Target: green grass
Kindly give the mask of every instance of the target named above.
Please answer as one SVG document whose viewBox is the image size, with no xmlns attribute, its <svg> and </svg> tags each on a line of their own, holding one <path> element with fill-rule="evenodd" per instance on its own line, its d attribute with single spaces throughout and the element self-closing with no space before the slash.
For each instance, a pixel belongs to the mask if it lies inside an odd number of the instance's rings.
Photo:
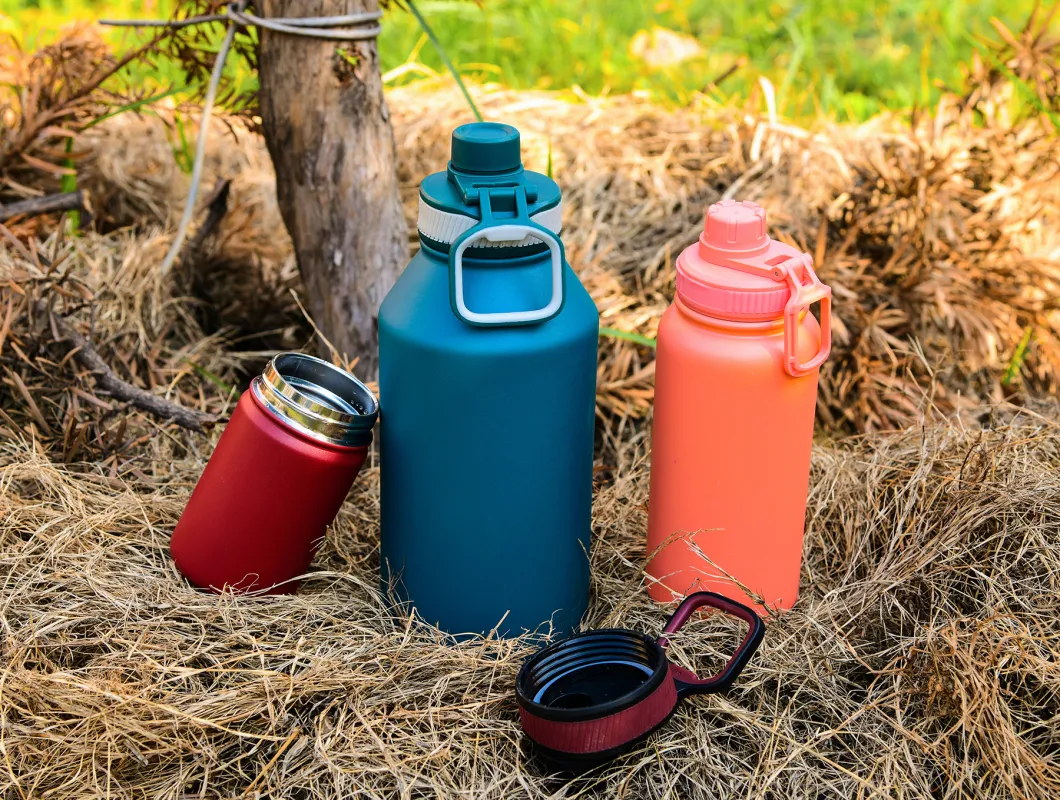
<svg viewBox="0 0 1060 800">
<path fill-rule="evenodd" d="M 476 80 L 495 81 L 517 88 L 579 88 L 591 94 L 642 91 L 661 101 L 683 103 L 744 56 L 749 62 L 724 81 L 719 92 L 726 97 L 744 98 L 762 75 L 776 86 L 780 114 L 797 119 L 824 112 L 842 120 L 862 120 L 885 108 L 901 110 L 935 103 L 942 87 L 960 85 L 960 65 L 970 59 L 976 34 L 993 35 L 989 20 L 994 15 L 1012 27 L 1019 27 L 1029 14 L 1035 0 L 734 0 L 720 3 L 708 0 L 484 0 L 483 5 L 447 0 L 419 0 L 418 5 L 461 74 Z M 173 0 L 149 3 L 113 0 L 0 0 L 0 30 L 14 33 L 29 47 L 52 36 L 60 24 L 102 16 L 141 16 L 166 14 Z M 444 71 L 442 63 L 410 13 L 397 10 L 388 14 L 380 44 L 384 72 L 414 61 L 433 71 Z M 696 37 L 705 54 L 668 69 L 652 70 L 630 54 L 630 42 L 638 32 L 657 26 Z M 130 80 L 166 86 L 182 80 L 178 66 L 162 62 L 156 71 L 137 66 Z M 232 65 L 229 74 L 241 81 L 254 81 L 243 65 Z M 135 41 L 135 33 L 110 33 L 116 43 Z M 417 79 L 412 69 L 391 82 L 395 84 Z"/>
<path fill-rule="evenodd" d="M 682 103 L 745 55 L 750 62 L 722 84 L 722 93 L 744 97 L 762 74 L 776 86 L 781 114 L 797 118 L 824 111 L 842 119 L 865 119 L 883 108 L 904 109 L 938 100 L 939 84 L 960 85 L 960 64 L 969 60 L 974 45 L 969 35 L 993 33 L 988 19 L 995 15 L 1011 26 L 1020 26 L 1033 8 L 1033 0 L 740 0 L 729 2 L 702 0 L 485 0 L 481 10 L 472 4 L 420 0 L 419 5 L 449 54 L 464 74 L 521 88 L 565 88 L 576 84 L 589 93 L 638 91 Z M 652 71 L 629 54 L 629 43 L 638 31 L 657 26 L 695 36 L 706 55 L 666 70 Z M 408 19 L 393 18 L 382 40 L 384 69 L 395 66 L 416 47 L 421 34 Z M 440 62 L 428 46 L 417 57 L 433 69 L 440 69 Z"/>
</svg>

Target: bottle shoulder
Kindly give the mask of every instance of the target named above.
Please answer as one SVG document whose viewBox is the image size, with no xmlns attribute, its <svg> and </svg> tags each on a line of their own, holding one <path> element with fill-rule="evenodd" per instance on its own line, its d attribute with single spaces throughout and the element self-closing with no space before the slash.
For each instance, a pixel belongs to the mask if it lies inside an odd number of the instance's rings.
<svg viewBox="0 0 1060 800">
<path fill-rule="evenodd" d="M 658 330 L 657 357 L 662 367 L 677 361 L 695 362 L 720 367 L 731 366 L 735 368 L 778 366 L 783 371 L 785 344 L 784 319 L 761 323 L 749 323 L 710 319 L 688 313 L 676 304 L 672 304 L 663 315 Z M 821 335 L 819 323 L 812 314 L 804 313 L 798 321 L 798 353 L 801 361 L 809 360 L 817 350 Z"/>
<path fill-rule="evenodd" d="M 426 336 L 461 335 L 489 331 L 547 330 L 554 333 L 565 331 L 595 337 L 599 328 L 599 313 L 592 298 L 568 264 L 564 264 L 564 280 L 565 300 L 561 311 L 553 318 L 539 325 L 481 328 L 464 323 L 453 312 L 450 300 L 450 277 L 447 265 L 420 252 L 413 258 L 384 299 L 380 309 L 379 320 L 381 334 L 392 333 L 419 333 Z M 468 287 L 468 306 L 476 310 L 493 311 L 515 308 L 532 308 L 548 296 L 539 294 L 534 299 L 525 290 L 528 284 L 528 273 L 525 267 L 508 267 L 498 265 L 465 270 L 465 283 Z"/>
</svg>

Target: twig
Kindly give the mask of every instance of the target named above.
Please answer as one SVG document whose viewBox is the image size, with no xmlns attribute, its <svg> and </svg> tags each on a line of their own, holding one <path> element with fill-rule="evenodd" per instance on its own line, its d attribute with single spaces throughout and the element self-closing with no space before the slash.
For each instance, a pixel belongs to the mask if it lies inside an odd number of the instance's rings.
<svg viewBox="0 0 1060 800">
<path fill-rule="evenodd" d="M 228 200 L 231 184 L 230 179 L 221 179 L 205 200 L 208 210 L 206 218 L 192 237 L 188 240 L 180 260 L 182 264 L 186 269 L 199 254 L 207 240 L 227 213 L 228 209 Z"/>
<path fill-rule="evenodd" d="M 35 216 L 60 211 L 85 210 L 84 195 L 82 189 L 77 191 L 48 195 L 41 197 L 32 198 L 5 205 L 0 205 L 0 222 L 4 222 L 14 217 L 22 215 Z"/>
<path fill-rule="evenodd" d="M 307 310 L 306 310 L 296 292 L 292 287 L 289 291 L 307 321 L 331 353 L 332 359 L 337 365 L 345 365 L 346 361 L 344 357 L 318 327 Z"/>
<path fill-rule="evenodd" d="M 30 414 L 38 424 L 46 435 L 51 435 L 51 429 L 31 394 L 19 374 L 9 369 L 8 372 L 27 405 Z"/>
<path fill-rule="evenodd" d="M 38 313 L 49 315 L 62 339 L 68 341 L 73 347 L 76 360 L 94 375 L 96 382 L 112 395 L 156 416 L 169 420 L 187 429 L 202 432 L 205 426 L 216 421 L 216 417 L 187 408 L 135 386 L 121 379 L 101 357 L 88 338 L 80 333 L 61 316 L 50 314 L 44 302 L 37 302 Z"/>
<path fill-rule="evenodd" d="M 241 794 L 241 797 L 245 797 L 252 793 L 264 779 L 269 771 L 289 747 L 302 733 L 300 726 L 295 728 L 260 772 Z"/>
<path fill-rule="evenodd" d="M 719 87 L 721 83 L 734 74 L 748 63 L 748 58 L 745 56 L 740 56 L 731 66 L 721 73 L 715 78 L 707 83 L 701 91 L 705 92 Z"/>
<path fill-rule="evenodd" d="M 37 137 L 44 129 L 62 119 L 74 115 L 84 102 L 88 101 L 93 93 L 106 81 L 154 47 L 164 39 L 172 35 L 172 31 L 166 30 L 158 34 L 142 46 L 131 51 L 118 61 L 93 78 L 90 83 L 79 87 L 58 107 L 45 110 L 23 120 L 24 127 L 7 149 L 0 152 L 0 165 L 18 155 L 25 153 Z"/>
</svg>

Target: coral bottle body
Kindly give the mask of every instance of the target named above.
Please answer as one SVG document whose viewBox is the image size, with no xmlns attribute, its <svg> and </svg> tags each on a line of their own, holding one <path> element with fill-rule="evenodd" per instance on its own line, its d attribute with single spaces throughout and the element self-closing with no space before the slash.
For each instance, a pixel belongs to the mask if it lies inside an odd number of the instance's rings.
<svg viewBox="0 0 1060 800">
<path fill-rule="evenodd" d="M 661 602 L 703 590 L 715 591 L 753 606 L 758 603 L 730 580 L 730 576 L 761 597 L 767 605 L 789 608 L 797 598 L 818 377 L 817 371 L 797 378 L 784 372 L 783 321 L 743 323 L 708 318 L 691 310 L 678 299 L 663 316 L 658 338 L 649 517 L 650 594 Z M 806 313 L 800 322 L 800 358 L 807 361 L 819 347 L 820 329 L 815 317 Z"/>
<path fill-rule="evenodd" d="M 715 591 L 751 605 L 790 608 L 798 592 L 819 368 L 829 354 L 831 291 L 815 275 L 811 256 L 767 236 L 765 210 L 755 203 L 724 200 L 709 207 L 700 241 L 686 248 L 677 259 L 677 295 L 660 324 L 657 349 L 647 564 L 650 595 L 663 602 L 702 590 Z M 820 303 L 820 324 L 809 310 Z"/>
</svg>

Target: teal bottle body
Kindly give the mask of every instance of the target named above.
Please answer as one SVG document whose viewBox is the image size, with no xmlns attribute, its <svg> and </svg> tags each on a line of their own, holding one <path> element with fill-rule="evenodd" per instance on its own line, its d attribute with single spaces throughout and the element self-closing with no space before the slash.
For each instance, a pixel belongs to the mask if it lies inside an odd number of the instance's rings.
<svg viewBox="0 0 1060 800">
<path fill-rule="evenodd" d="M 379 318 L 381 421 L 381 567 L 383 587 L 398 602 L 413 606 L 423 620 L 453 634 L 517 635 L 527 631 L 567 633 L 576 628 L 588 602 L 596 364 L 599 321 L 594 303 L 558 250 L 562 272 L 553 272 L 555 246 L 467 247 L 461 266 L 461 306 L 470 316 L 543 308 L 556 296 L 556 275 L 562 275 L 562 306 L 550 319 L 522 324 L 471 324 L 456 311 L 451 249 L 421 235 L 421 248 L 384 301 Z M 493 211 L 497 226 L 507 221 L 502 212 Z"/>
<path fill-rule="evenodd" d="M 385 587 L 401 600 L 410 602 L 424 620 L 454 634 L 490 632 L 512 635 L 551 624 L 554 631 L 571 632 L 584 613 L 588 600 L 595 390 L 598 320 L 595 304 L 565 263 L 566 302 L 559 315 L 538 325 L 486 328 L 470 326 L 456 317 L 449 306 L 448 262 L 425 248 L 420 250 L 386 299 L 379 314 L 380 393 L 384 400 L 381 428 L 381 560 Z M 537 307 L 548 278 L 548 254 L 517 263 L 465 262 L 470 306 L 486 310 Z"/>
</svg>

